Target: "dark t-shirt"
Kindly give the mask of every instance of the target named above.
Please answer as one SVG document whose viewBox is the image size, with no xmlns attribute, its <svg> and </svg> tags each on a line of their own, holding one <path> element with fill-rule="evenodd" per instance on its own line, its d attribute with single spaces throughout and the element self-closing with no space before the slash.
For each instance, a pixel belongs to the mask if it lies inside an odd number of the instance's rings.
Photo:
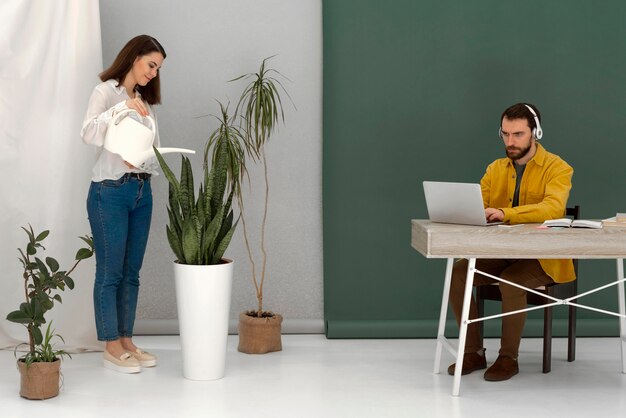
<svg viewBox="0 0 626 418">
<path fill-rule="evenodd" d="M 519 205 L 519 195 L 522 178 L 526 165 L 519 165 L 515 162 L 514 165 L 516 172 L 516 182 L 513 200 L 512 205 L 512 207 L 515 207 Z"/>
</svg>

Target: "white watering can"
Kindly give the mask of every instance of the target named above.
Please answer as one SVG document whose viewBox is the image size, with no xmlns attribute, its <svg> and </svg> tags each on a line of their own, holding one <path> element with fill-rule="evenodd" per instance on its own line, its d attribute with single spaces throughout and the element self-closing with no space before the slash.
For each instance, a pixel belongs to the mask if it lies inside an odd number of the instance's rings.
<svg viewBox="0 0 626 418">
<path fill-rule="evenodd" d="M 143 163 L 151 158 L 155 157 L 155 153 L 153 149 L 153 144 L 156 132 L 156 125 L 154 119 L 150 116 L 145 117 L 150 121 L 151 129 L 135 119 L 127 116 L 132 112 L 141 117 L 134 109 L 125 109 L 116 115 L 109 123 L 104 143 L 104 148 L 109 151 L 119 155 L 126 161 L 136 167 L 140 167 Z M 156 148 L 162 154 L 176 152 L 195 154 L 194 150 L 179 148 Z"/>
</svg>

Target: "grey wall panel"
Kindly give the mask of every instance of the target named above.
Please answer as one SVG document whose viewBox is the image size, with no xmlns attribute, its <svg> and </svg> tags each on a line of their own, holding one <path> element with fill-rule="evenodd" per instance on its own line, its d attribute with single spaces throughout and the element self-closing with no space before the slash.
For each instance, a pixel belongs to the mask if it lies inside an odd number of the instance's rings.
<svg viewBox="0 0 626 418">
<path fill-rule="evenodd" d="M 233 1 L 179 0 L 148 1 L 100 0 L 104 66 L 109 65 L 126 41 L 135 35 L 146 33 L 154 36 L 162 43 L 168 55 L 161 70 L 163 104 L 157 108 L 162 146 L 176 145 L 201 151 L 210 131 L 217 126 L 213 117 L 197 118 L 197 116 L 219 113 L 218 100 L 235 106 L 243 84 L 226 82 L 241 74 L 256 71 L 262 59 L 277 54 L 270 63 L 290 79 L 285 84 L 297 108 L 286 105 L 286 126 L 281 128 L 267 148 L 271 193 L 267 233 L 267 245 L 269 254 L 265 293 L 265 307 L 283 314 L 286 320 L 319 320 L 323 319 L 321 196 L 321 87 L 322 66 L 321 2 L 317 0 L 288 1 L 284 0 L 237 0 Z M 153 180 L 155 202 L 152 228 L 141 278 L 138 321 L 176 319 L 176 305 L 171 263 L 173 258 L 165 237 L 167 189 L 166 179 L 161 176 Z M 241 232 L 239 228 L 226 255 L 235 260 L 235 278 L 233 290 L 231 317 L 236 319 L 239 312 L 257 306 Z M 262 205 L 259 182 L 253 184 L 255 193 L 247 199 L 251 224 L 257 223 Z M 201 167 L 201 154 L 190 158 L 198 173 Z M 179 156 L 166 156 L 174 168 L 179 169 Z M 251 178 L 258 179 L 261 174 L 257 168 L 251 167 Z M 251 238 L 256 241 L 259 234 L 255 231 Z"/>
</svg>

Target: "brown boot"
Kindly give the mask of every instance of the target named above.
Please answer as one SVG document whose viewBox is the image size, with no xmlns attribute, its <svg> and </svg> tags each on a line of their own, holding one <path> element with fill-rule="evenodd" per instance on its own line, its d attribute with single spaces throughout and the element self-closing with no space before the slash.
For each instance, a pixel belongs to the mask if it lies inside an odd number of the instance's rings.
<svg viewBox="0 0 626 418">
<path fill-rule="evenodd" d="M 519 373 L 518 360 L 510 357 L 502 355 L 499 355 L 497 359 L 492 366 L 489 367 L 484 374 L 484 379 L 488 381 L 502 381 L 507 380 Z"/>
<path fill-rule="evenodd" d="M 463 359 L 462 375 L 465 375 L 477 370 L 484 369 L 487 367 L 486 362 L 486 358 L 484 354 L 484 350 L 482 350 L 482 355 L 478 353 L 465 353 Z M 455 364 L 453 364 L 448 367 L 448 374 L 454 375 L 455 371 Z"/>
</svg>

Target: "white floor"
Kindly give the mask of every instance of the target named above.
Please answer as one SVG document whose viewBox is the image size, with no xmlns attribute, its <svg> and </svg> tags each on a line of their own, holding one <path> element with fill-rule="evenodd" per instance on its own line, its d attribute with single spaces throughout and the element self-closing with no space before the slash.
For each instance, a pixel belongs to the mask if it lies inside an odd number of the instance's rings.
<svg viewBox="0 0 626 418">
<path fill-rule="evenodd" d="M 123 375 L 101 367 L 101 353 L 78 354 L 63 362 L 64 383 L 59 397 L 43 401 L 28 401 L 19 396 L 19 379 L 13 351 L 0 351 L 0 418 L 18 418 L 39 416 L 78 417 L 260 417 L 478 417 L 623 417 L 626 413 L 626 375 L 620 372 L 620 351 L 618 338 L 578 338 L 576 362 L 565 362 L 565 340 L 555 338 L 552 373 L 541 374 L 541 342 L 537 339 L 523 339 L 520 356 L 520 374 L 507 382 L 493 383 L 484 381 L 479 371 L 462 378 L 460 398 L 450 397 L 452 377 L 445 374 L 432 374 L 435 341 L 419 339 L 391 340 L 328 340 L 322 335 L 283 335 L 283 352 L 253 356 L 236 352 L 237 336 L 229 336 L 226 377 L 220 380 L 208 382 L 189 381 L 182 377 L 179 339 L 175 336 L 140 336 L 135 339 L 138 345 L 158 355 L 160 363 L 157 368 L 147 369 L 137 375 Z M 487 340 L 487 359 L 494 361 L 499 341 Z M 448 354 L 444 354 L 445 366 L 453 360 Z"/>
</svg>

